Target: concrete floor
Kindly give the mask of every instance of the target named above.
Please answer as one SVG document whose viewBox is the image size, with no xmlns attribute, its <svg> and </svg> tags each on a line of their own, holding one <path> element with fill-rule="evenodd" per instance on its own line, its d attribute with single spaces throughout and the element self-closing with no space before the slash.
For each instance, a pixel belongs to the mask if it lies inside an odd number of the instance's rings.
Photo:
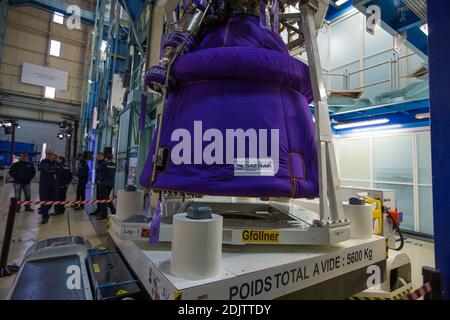
<svg viewBox="0 0 450 320">
<path fill-rule="evenodd" d="M 412 267 L 412 277 L 413 289 L 416 289 L 423 285 L 422 272 L 422 267 L 426 266 L 435 268 L 434 243 L 408 238 L 405 241 L 405 245 L 401 252 L 406 253 L 409 257 L 411 261 Z"/>
<path fill-rule="evenodd" d="M 46 225 L 40 225 L 41 217 L 37 213 L 37 205 L 32 213 L 26 213 L 22 211 L 17 214 L 14 230 L 13 239 L 9 256 L 9 264 L 20 264 L 23 257 L 27 249 L 37 240 L 48 237 L 69 235 L 67 215 L 50 218 L 50 222 Z M 413 288 L 417 288 L 422 285 L 422 279 L 421 272 L 422 266 L 427 266 L 434 267 L 434 247 L 433 243 L 412 239 L 406 239 L 405 248 L 401 251 L 408 254 L 412 263 L 412 270 Z M 75 211 L 69 208 L 67 212 L 70 218 L 70 222 L 72 235 L 76 235 L 81 236 L 89 240 L 94 247 L 99 244 L 106 241 L 104 235 L 106 231 L 104 222 L 98 223 L 95 221 L 91 222 L 89 215 L 84 211 Z M 0 188 L 0 242 L 3 240 L 4 230 L 6 224 L 7 212 L 7 208 L 10 198 L 13 194 L 12 184 L 6 184 Z M 14 279 L 14 275 L 12 277 L 0 279 L 0 300 L 5 298 Z M 38 184 L 32 184 L 32 200 L 38 200 Z M 75 199 L 75 190 L 71 186 L 68 193 L 68 199 Z M 88 212 L 95 209 L 87 208 Z"/>
<path fill-rule="evenodd" d="M 26 212 L 22 211 L 17 214 L 14 227 L 13 240 L 9 255 L 9 264 L 20 264 L 27 249 L 37 240 L 49 237 L 69 235 L 69 230 L 67 217 L 70 218 L 71 235 L 81 236 L 90 241 L 93 247 L 102 243 L 94 227 L 85 211 L 75 211 L 70 208 L 66 209 L 66 213 L 64 216 L 50 217 L 49 223 L 45 225 L 40 225 L 41 217 L 37 212 L 38 206 L 33 206 L 34 212 Z M 7 209 L 10 197 L 14 195 L 12 184 L 6 184 L 0 188 L 0 241 L 2 244 L 8 211 Z M 14 279 L 14 276 L 7 278 L 0 278 L 0 300 L 5 298 Z M 32 193 L 31 200 L 39 200 L 38 184 L 32 184 Z M 74 187 L 70 186 L 67 199 L 75 199 L 75 192 Z"/>
</svg>

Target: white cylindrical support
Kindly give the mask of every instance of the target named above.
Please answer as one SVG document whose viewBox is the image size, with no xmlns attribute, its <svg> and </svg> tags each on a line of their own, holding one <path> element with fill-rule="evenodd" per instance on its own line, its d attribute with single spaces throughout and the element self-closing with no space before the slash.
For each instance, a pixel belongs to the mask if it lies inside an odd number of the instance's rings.
<svg viewBox="0 0 450 320">
<path fill-rule="evenodd" d="M 351 224 L 351 238 L 358 239 L 366 239 L 371 237 L 373 233 L 373 209 L 372 205 L 368 204 L 358 205 L 354 205 L 344 202 L 344 212 L 345 218 L 350 220 Z"/>
<path fill-rule="evenodd" d="M 221 271 L 222 247 L 222 234 L 223 220 L 222 216 L 214 214 L 208 219 L 190 219 L 185 213 L 175 215 L 173 221 L 173 228 L 171 268 L 171 273 L 178 277 L 195 280 L 204 279 L 214 277 L 219 275 Z"/>
<path fill-rule="evenodd" d="M 122 220 L 124 220 L 134 215 L 140 215 L 143 213 L 144 201 L 144 191 L 133 191 L 119 190 L 117 200 L 117 217 Z"/>
</svg>

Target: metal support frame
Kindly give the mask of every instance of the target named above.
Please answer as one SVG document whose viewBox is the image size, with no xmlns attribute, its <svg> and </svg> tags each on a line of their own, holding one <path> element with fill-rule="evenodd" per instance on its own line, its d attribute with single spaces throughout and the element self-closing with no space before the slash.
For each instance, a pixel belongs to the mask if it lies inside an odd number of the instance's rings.
<svg viewBox="0 0 450 320">
<path fill-rule="evenodd" d="M 335 221 L 344 220 L 343 207 L 340 192 L 340 183 L 338 175 L 337 166 L 330 120 L 327 100 L 327 96 L 323 80 L 322 71 L 315 26 L 314 15 L 317 8 L 317 1 L 300 1 L 301 23 L 307 54 L 314 97 L 316 131 L 318 140 L 319 178 L 320 214 L 321 219 L 326 221 L 330 220 Z"/>
<path fill-rule="evenodd" d="M 8 263 L 8 258 L 11 244 L 14 225 L 16 215 L 17 199 L 15 198 L 11 198 L 7 220 L 3 242 L 0 260 L 0 278 L 9 276 L 14 274 L 18 272 L 19 268 L 18 266 L 10 266 L 6 263 Z"/>
<path fill-rule="evenodd" d="M 442 299 L 450 299 L 450 220 L 448 214 L 450 210 L 449 192 L 450 186 L 450 173 L 448 162 L 450 155 L 450 147 L 448 141 L 450 134 L 450 114 L 448 110 L 448 103 L 450 99 L 450 91 L 448 87 L 448 71 L 450 67 L 450 61 L 447 56 L 450 49 L 450 37 L 447 36 L 450 29 L 450 1 L 428 1 L 428 20 L 429 36 L 428 40 L 429 50 L 430 82 L 431 145 L 432 151 L 432 164 L 433 202 L 435 249 L 436 268 L 440 270 L 442 282 Z"/>
</svg>

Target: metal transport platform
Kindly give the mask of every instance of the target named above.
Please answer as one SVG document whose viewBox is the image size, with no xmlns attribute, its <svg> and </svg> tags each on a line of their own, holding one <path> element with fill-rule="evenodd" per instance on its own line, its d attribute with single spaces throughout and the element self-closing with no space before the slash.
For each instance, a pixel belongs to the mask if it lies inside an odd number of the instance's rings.
<svg viewBox="0 0 450 320">
<path fill-rule="evenodd" d="M 344 299 L 367 289 L 367 281 L 372 272 L 379 272 L 381 282 L 385 280 L 386 260 L 387 253 L 385 237 L 376 236 L 363 240 L 352 239 L 331 246 L 255 245 L 236 246 L 223 245 L 222 272 L 218 277 L 195 281 L 178 278 L 170 274 L 170 264 L 171 248 L 170 243 L 161 243 L 157 246 L 152 246 L 146 241 L 122 240 L 120 234 L 120 224 L 109 223 L 108 232 L 129 265 L 153 300 L 163 300 L 184 299 L 188 300 L 211 299 L 237 300 L 290 298 L 301 299 Z"/>
</svg>

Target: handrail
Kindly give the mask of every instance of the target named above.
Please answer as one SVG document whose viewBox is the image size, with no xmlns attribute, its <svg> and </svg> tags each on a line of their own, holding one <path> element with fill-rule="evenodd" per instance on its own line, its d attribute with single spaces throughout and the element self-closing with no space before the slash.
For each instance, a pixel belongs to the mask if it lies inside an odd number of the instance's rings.
<svg viewBox="0 0 450 320">
<path fill-rule="evenodd" d="M 377 82 L 362 86 L 357 88 L 357 90 L 359 89 L 363 89 L 369 87 L 375 86 L 381 84 L 386 83 L 391 81 L 391 79 L 385 79 L 387 80 L 382 80 Z"/>
<path fill-rule="evenodd" d="M 391 60 L 387 60 L 385 61 L 380 63 L 367 67 L 364 68 L 353 72 L 349 73 L 349 76 L 365 71 L 376 68 L 377 67 L 390 63 L 391 63 Z"/>
</svg>

